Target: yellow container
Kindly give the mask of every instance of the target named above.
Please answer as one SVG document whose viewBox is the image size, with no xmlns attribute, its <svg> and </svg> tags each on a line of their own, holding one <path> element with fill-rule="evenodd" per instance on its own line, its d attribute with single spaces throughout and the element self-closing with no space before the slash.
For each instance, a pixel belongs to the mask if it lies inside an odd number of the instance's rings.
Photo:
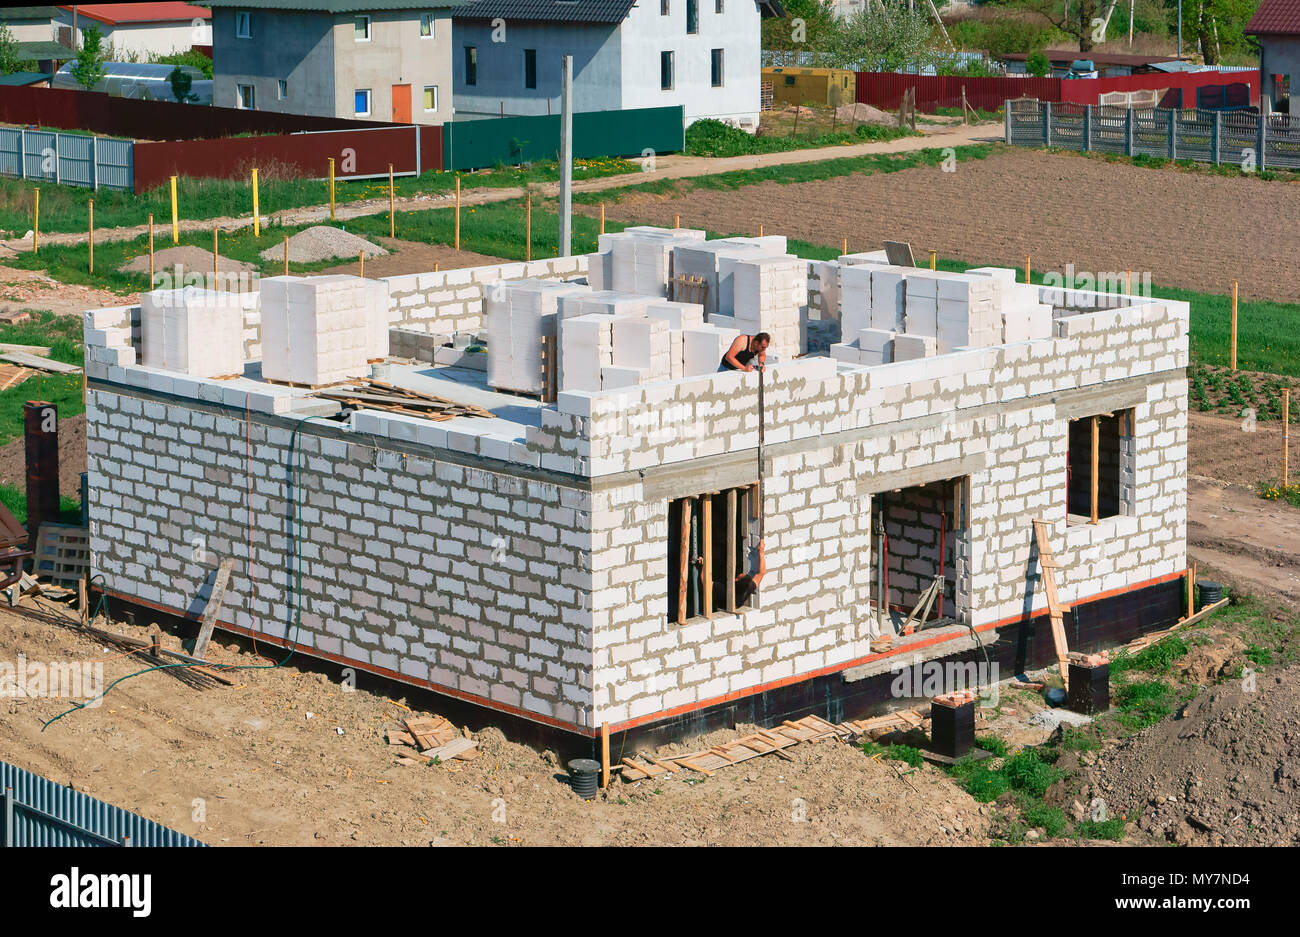
<svg viewBox="0 0 1300 937">
<path fill-rule="evenodd" d="M 838 106 L 855 103 L 855 72 L 846 69 L 810 68 L 776 66 L 762 68 L 762 79 L 772 83 L 774 106 L 799 105 L 826 106 Z"/>
</svg>

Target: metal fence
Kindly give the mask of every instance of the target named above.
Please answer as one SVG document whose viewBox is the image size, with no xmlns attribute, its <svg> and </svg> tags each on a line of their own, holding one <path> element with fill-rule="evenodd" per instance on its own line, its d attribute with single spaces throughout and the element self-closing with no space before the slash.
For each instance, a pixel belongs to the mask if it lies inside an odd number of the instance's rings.
<svg viewBox="0 0 1300 937">
<path fill-rule="evenodd" d="M 1146 109 L 1019 100 L 1006 101 L 1004 134 L 1006 143 L 1031 147 L 1049 146 L 1084 151 L 1107 152 L 1132 156 L 1145 155 L 1222 164 L 1246 165 L 1253 159 L 1255 169 L 1300 169 L 1300 119 L 1283 114 L 1261 115 L 1255 113 L 1151 108 Z"/>
<path fill-rule="evenodd" d="M 202 842 L 0 760 L 0 846 L 205 846 Z"/>
<path fill-rule="evenodd" d="M 87 187 L 92 189 L 105 188 L 131 191 L 133 184 L 133 141 L 41 130 L 13 129 L 0 129 L 0 173 L 9 177 Z"/>
</svg>

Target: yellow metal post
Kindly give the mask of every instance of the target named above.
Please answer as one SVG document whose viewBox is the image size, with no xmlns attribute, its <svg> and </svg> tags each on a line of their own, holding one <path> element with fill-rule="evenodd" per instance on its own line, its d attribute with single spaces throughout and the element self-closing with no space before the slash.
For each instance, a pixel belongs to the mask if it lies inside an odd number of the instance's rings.
<svg viewBox="0 0 1300 937">
<path fill-rule="evenodd" d="M 255 237 L 260 238 L 259 190 L 258 181 L 258 169 L 254 167 L 251 171 L 252 199 L 253 223 Z"/>
<path fill-rule="evenodd" d="M 936 250 L 932 249 L 929 251 L 930 267 L 932 271 L 936 270 L 937 254 Z"/>
<path fill-rule="evenodd" d="M 454 249 L 460 251 L 460 225 L 461 203 L 461 187 L 459 174 L 457 175 L 455 189 L 455 218 Z"/>
<path fill-rule="evenodd" d="M 1237 367 L 1237 346 L 1238 324 L 1238 281 L 1234 280 L 1232 285 L 1230 352 L 1230 368 L 1235 371 Z"/>
<path fill-rule="evenodd" d="M 152 290 L 155 284 L 154 234 L 154 217 L 151 212 L 148 216 L 148 234 L 149 256 L 149 277 L 150 289 Z"/>
<path fill-rule="evenodd" d="M 390 238 L 395 238 L 395 193 L 393 164 L 389 164 L 388 168 L 389 180 L 390 225 Z"/>
<path fill-rule="evenodd" d="M 171 209 L 172 226 L 173 244 L 178 244 L 179 237 L 178 220 L 177 183 L 177 176 L 173 175 L 170 178 L 170 187 Z"/>
<path fill-rule="evenodd" d="M 93 199 L 89 199 L 88 204 L 89 230 L 89 272 L 93 273 L 94 226 L 93 211 Z"/>
<path fill-rule="evenodd" d="M 330 220 L 335 220 L 335 158 L 328 158 L 329 186 Z"/>
<path fill-rule="evenodd" d="M 34 204 L 33 253 L 39 253 L 39 213 L 40 191 L 38 186 L 34 191 L 35 202 Z"/>
</svg>

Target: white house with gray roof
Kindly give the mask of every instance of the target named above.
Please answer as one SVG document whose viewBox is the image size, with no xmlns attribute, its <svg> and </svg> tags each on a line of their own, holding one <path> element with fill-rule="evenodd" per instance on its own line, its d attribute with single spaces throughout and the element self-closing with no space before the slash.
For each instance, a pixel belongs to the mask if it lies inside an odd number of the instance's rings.
<svg viewBox="0 0 1300 937">
<path fill-rule="evenodd" d="M 752 131 L 757 125 L 760 107 L 761 17 L 779 12 L 777 3 L 734 0 L 469 0 L 453 9 L 453 84 L 458 118 L 558 113 L 563 55 L 574 56 L 574 109 L 579 112 L 682 105 L 687 122 L 712 117 Z"/>
</svg>

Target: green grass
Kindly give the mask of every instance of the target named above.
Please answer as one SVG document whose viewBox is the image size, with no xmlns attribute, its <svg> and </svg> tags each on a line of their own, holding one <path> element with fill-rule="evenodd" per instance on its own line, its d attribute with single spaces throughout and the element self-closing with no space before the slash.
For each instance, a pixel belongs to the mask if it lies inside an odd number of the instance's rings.
<svg viewBox="0 0 1300 937">
<path fill-rule="evenodd" d="M 1075 828 L 1075 835 L 1081 838 L 1119 841 L 1123 839 L 1125 831 L 1125 822 L 1119 818 L 1111 818 L 1103 821 L 1095 821 L 1088 819 L 1079 822 Z"/>
<path fill-rule="evenodd" d="M 1135 654 L 1121 653 L 1111 660 L 1109 669 L 1112 676 L 1131 671 L 1139 671 L 1152 674 L 1167 674 L 1172 670 L 1174 662 L 1187 654 L 1189 645 L 1179 636 L 1173 635 L 1152 644 Z"/>
<path fill-rule="evenodd" d="M 1119 724 L 1127 731 L 1134 732 L 1155 724 L 1171 714 L 1179 701 L 1179 695 L 1174 688 L 1160 680 L 1142 680 L 1116 685 L 1112 691 L 1112 701 L 1119 711 L 1117 717 Z"/>
<path fill-rule="evenodd" d="M 1024 748 L 1015 754 L 1002 759 L 996 768 L 990 766 L 991 758 L 979 762 L 968 756 L 949 768 L 948 772 L 978 802 L 992 802 L 1008 791 L 1019 792 L 1038 800 L 1060 776 L 1060 772 L 1047 760 L 1039 749 Z"/>
<path fill-rule="evenodd" d="M 160 236 L 171 220 L 170 191 L 167 183 L 139 194 L 103 189 L 95 192 L 79 187 L 41 183 L 41 232 L 85 232 L 88 224 L 88 199 L 94 197 L 96 228 L 144 225 L 152 212 Z M 417 177 L 399 177 L 393 182 L 397 197 L 450 193 L 459 175 L 463 192 L 476 188 L 502 188 L 559 181 L 559 167 L 555 161 L 539 161 L 528 167 L 500 167 L 491 171 L 461 172 L 428 170 Z M 195 179 L 184 177 L 178 180 L 178 218 L 191 221 L 223 217 L 252 217 L 251 185 L 248 179 Z M 259 181 L 259 210 L 265 216 L 278 210 L 329 204 L 329 189 L 327 180 L 276 179 L 272 167 L 259 167 L 264 175 Z M 0 227 L 20 236 L 33 227 L 34 183 L 0 177 Z M 388 192 L 387 179 L 336 181 L 335 198 L 337 205 L 365 199 L 386 199 Z M 621 158 L 575 160 L 574 179 L 579 180 L 637 172 L 640 165 Z"/>
<path fill-rule="evenodd" d="M 27 520 L 27 501 L 25 492 L 14 485 L 0 482 L 0 503 L 9 510 L 20 523 L 25 525 Z M 81 508 L 79 500 L 61 494 L 59 515 L 52 520 L 65 523 L 80 524 Z"/>
<path fill-rule="evenodd" d="M 1300 483 L 1289 482 L 1284 486 L 1279 478 L 1256 483 L 1256 490 L 1260 497 L 1266 500 L 1283 501 L 1295 507 L 1300 507 Z"/>
<path fill-rule="evenodd" d="M 83 413 L 82 374 L 35 374 L 22 383 L 0 393 L 0 445 L 23 436 L 24 429 L 24 404 L 30 400 L 41 400 L 55 404 L 61 419 Z M 30 321 L 13 325 L 0 325 L 0 342 L 51 347 L 50 357 L 56 360 L 81 366 L 84 360 L 81 319 L 75 316 L 59 316 L 47 311 L 34 311 Z M 16 515 L 12 493 L 0 498 Z M 25 495 L 21 513 L 25 516 Z"/>
<path fill-rule="evenodd" d="M 865 123 L 854 126 L 839 125 L 845 129 L 826 130 L 812 134 L 790 135 L 779 132 L 755 135 L 713 119 L 698 120 L 686 129 L 685 139 L 687 156 L 728 157 L 891 140 L 916 135 L 910 129 Z"/>
<path fill-rule="evenodd" d="M 861 747 L 863 752 L 871 758 L 878 754 L 890 759 L 903 762 L 915 768 L 919 768 L 924 762 L 919 750 L 913 746 L 902 744 L 891 744 L 887 746 L 883 746 L 873 741 L 863 742 Z"/>
</svg>

